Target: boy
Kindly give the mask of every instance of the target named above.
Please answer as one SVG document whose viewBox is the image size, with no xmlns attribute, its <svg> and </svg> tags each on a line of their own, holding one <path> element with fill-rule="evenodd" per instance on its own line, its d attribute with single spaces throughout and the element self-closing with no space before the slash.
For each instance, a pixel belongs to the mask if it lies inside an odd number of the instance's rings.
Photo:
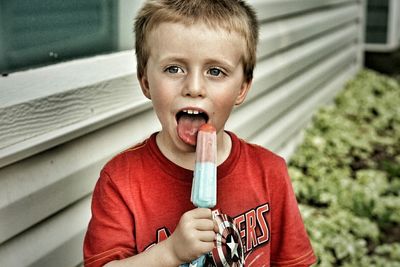
<svg viewBox="0 0 400 267">
<path fill-rule="evenodd" d="M 230 132 L 225 131 L 224 127 L 233 107 L 243 102 L 250 88 L 256 59 L 256 48 L 258 36 L 258 25 L 254 11 L 242 0 L 148 0 L 137 16 L 135 24 L 137 63 L 137 75 L 144 95 L 151 100 L 162 127 L 161 131 L 150 136 L 146 141 L 114 157 L 103 169 L 93 194 L 92 216 L 85 239 L 84 252 L 86 266 L 175 266 L 190 262 L 212 251 L 207 260 L 218 266 L 225 264 L 232 266 L 309 266 L 316 260 L 303 225 L 283 159 L 258 146 L 249 144 Z M 214 210 L 194 207 L 190 200 L 194 164 L 197 129 L 206 122 L 215 126 L 217 133 L 218 184 L 217 205 Z"/>
</svg>

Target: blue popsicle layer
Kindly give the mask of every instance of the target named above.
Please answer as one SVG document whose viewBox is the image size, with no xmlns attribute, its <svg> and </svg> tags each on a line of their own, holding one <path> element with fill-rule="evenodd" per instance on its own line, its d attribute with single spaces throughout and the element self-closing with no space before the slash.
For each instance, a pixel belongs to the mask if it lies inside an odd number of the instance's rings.
<svg viewBox="0 0 400 267">
<path fill-rule="evenodd" d="M 216 167 L 215 163 L 209 162 L 196 162 L 194 173 L 194 178 L 192 190 L 192 201 L 195 206 L 205 208 L 211 208 L 215 206 L 217 201 L 216 197 L 216 184 L 217 182 Z"/>
</svg>

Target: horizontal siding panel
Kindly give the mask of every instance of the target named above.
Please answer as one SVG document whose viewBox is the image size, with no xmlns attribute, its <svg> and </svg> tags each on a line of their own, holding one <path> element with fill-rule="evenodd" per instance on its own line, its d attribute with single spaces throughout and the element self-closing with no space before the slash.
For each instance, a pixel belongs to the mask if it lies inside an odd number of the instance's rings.
<svg viewBox="0 0 400 267">
<path fill-rule="evenodd" d="M 319 64 L 301 74 L 267 94 L 260 96 L 243 108 L 237 109 L 230 119 L 228 127 L 241 136 L 252 141 L 252 136 L 265 127 L 272 121 L 280 116 L 286 110 L 296 105 L 296 103 L 306 95 L 317 92 L 320 89 L 317 87 L 324 83 L 332 77 L 332 73 L 337 73 L 347 66 L 355 63 L 356 59 L 355 55 L 357 50 L 355 46 L 350 46 L 338 53 L 333 55 Z"/>
<path fill-rule="evenodd" d="M 257 97 L 261 93 L 263 93 L 279 83 L 286 81 L 290 76 L 313 64 L 317 64 L 319 61 L 349 44 L 356 42 L 358 30 L 356 24 L 350 24 L 349 26 L 336 31 L 330 34 L 322 36 L 310 42 L 304 43 L 289 50 L 276 55 L 260 62 L 258 64 L 255 71 L 254 87 L 250 92 L 247 101 L 242 107 L 250 103 L 250 100 Z"/>
<path fill-rule="evenodd" d="M 268 148 L 287 159 L 289 158 L 293 148 L 293 144 L 291 144 L 291 140 L 297 140 L 296 136 L 305 128 L 317 108 L 326 103 L 331 101 L 337 92 L 342 89 L 345 83 L 356 74 L 359 68 L 354 64 L 341 69 L 336 76 L 324 85 L 317 91 L 311 94 L 300 103 L 284 114 L 250 139 L 253 142 Z"/>
<path fill-rule="evenodd" d="M 284 48 L 292 45 L 300 41 L 303 41 L 311 37 L 322 33 L 353 21 L 357 21 L 357 14 L 359 7 L 356 5 L 350 5 L 337 8 L 338 9 L 330 9 L 319 12 L 313 12 L 308 15 L 267 23 L 262 26 L 260 30 L 260 42 L 258 48 L 258 58 L 264 57 Z"/>
<path fill-rule="evenodd" d="M 40 152 L 78 137 L 115 122 L 134 115 L 143 111 L 151 108 L 150 102 L 143 97 L 136 99 L 130 96 L 125 99 L 119 98 L 109 98 L 111 102 L 113 99 L 117 102 L 109 103 L 105 97 L 101 98 L 97 97 L 96 99 L 102 99 L 103 104 L 108 108 L 101 108 L 106 109 L 93 116 L 85 116 L 85 114 L 77 115 L 75 123 L 70 122 L 75 112 L 68 114 L 66 110 L 62 111 L 66 120 L 60 122 L 56 115 L 51 113 L 44 113 L 42 107 L 42 113 L 35 111 L 34 114 L 40 114 L 38 119 L 27 112 L 34 111 L 32 107 L 26 108 L 27 116 L 25 120 L 32 119 L 28 124 L 32 127 L 28 129 L 23 126 L 22 134 L 17 131 L 13 127 L 7 128 L 4 132 L 5 136 L 9 132 L 8 138 L 20 138 L 19 142 L 13 144 L 0 149 L 0 168 Z M 87 107 L 83 107 L 84 103 L 77 102 L 79 106 L 84 109 L 95 109 L 88 103 Z M 59 128 L 55 128 L 51 123 L 47 124 L 47 120 L 53 121 L 56 120 Z M 68 102 L 60 105 L 60 109 L 63 106 L 69 110 L 68 103 L 73 104 Z M 56 108 L 56 105 L 51 107 L 47 106 L 44 109 L 48 111 Z M 57 102 L 68 99 L 70 97 L 60 97 Z M 128 90 L 141 90 L 133 86 Z M 133 100 L 129 103 L 126 103 L 126 99 Z M 117 104 L 120 99 L 124 104 Z M 15 124 L 23 125 L 21 121 Z M 114 108 L 109 109 L 109 104 Z M 7 121 L 7 124 L 14 124 Z M 45 127 L 42 129 L 38 126 Z M 24 120 L 23 116 L 20 120 Z"/>
<path fill-rule="evenodd" d="M 58 94 L 13 106 L 2 109 L 0 117 L 0 132 L 2 132 L 2 136 L 0 136 L 0 143 L 1 147 L 6 147 L 30 138 L 41 135 L 47 132 L 88 119 L 100 114 L 130 103 L 134 103 L 143 98 L 135 98 L 132 88 L 138 87 L 138 84 L 134 76 L 128 76 L 126 77 L 117 79 L 82 88 L 71 90 L 65 93 Z M 18 131 L 14 131 L 17 127 Z"/>
<path fill-rule="evenodd" d="M 249 2 L 254 6 L 257 11 L 258 16 L 259 20 L 263 21 L 268 20 L 275 19 L 280 17 L 287 16 L 297 13 L 301 13 L 309 11 L 314 9 L 332 7 L 330 6 L 352 3 L 357 3 L 357 0 L 307 0 L 250 0 Z"/>
<path fill-rule="evenodd" d="M 84 232 L 90 217 L 90 198 L 85 198 L 54 216 L 31 228 L 23 234 L 0 246 L 0 266 L 25 267 L 25 266 L 36 267 L 70 267 L 77 266 L 82 260 L 82 247 Z"/>
<path fill-rule="evenodd" d="M 92 191 L 102 165 L 113 155 L 134 144 L 144 139 L 159 128 L 153 111 L 149 110 L 131 117 L 118 123 L 55 148 L 4 168 L 0 169 L 0 216 L 1 220 L 0 229 L 0 243 L 17 234 L 88 194 Z"/>
</svg>

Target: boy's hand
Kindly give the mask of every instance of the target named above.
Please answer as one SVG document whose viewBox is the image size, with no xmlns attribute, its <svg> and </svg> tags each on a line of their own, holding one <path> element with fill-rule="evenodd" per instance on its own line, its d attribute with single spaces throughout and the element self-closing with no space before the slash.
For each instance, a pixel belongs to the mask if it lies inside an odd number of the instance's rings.
<svg viewBox="0 0 400 267">
<path fill-rule="evenodd" d="M 175 230 L 168 240 L 169 246 L 174 258 L 183 263 L 191 262 L 192 260 L 196 259 L 202 255 L 211 251 L 214 247 L 215 236 L 218 231 L 218 228 L 212 218 L 212 213 L 210 209 L 202 208 L 196 208 L 183 214 Z"/>
</svg>

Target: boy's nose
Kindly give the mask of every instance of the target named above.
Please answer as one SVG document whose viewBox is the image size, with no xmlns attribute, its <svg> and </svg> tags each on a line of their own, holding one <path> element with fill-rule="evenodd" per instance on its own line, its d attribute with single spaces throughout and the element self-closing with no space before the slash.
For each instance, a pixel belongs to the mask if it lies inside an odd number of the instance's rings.
<svg viewBox="0 0 400 267">
<path fill-rule="evenodd" d="M 205 87 L 205 83 L 204 78 L 201 74 L 192 73 L 187 76 L 187 77 L 183 92 L 184 96 L 197 97 L 204 97 L 206 93 Z"/>
</svg>

